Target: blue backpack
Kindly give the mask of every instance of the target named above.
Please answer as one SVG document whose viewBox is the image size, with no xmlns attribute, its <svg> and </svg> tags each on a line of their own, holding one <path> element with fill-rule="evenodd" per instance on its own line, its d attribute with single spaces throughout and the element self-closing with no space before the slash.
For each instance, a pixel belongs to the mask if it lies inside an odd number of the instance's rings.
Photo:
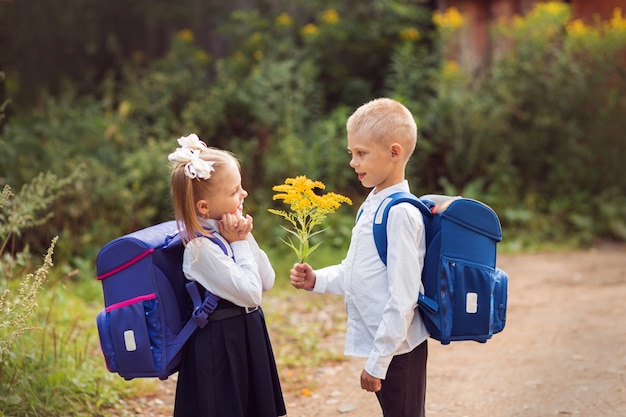
<svg viewBox="0 0 626 417">
<path fill-rule="evenodd" d="M 484 343 L 505 327 L 508 290 L 508 275 L 496 266 L 496 244 L 502 240 L 500 221 L 494 211 L 483 203 L 470 199 L 437 195 L 429 195 L 418 198 L 411 193 L 401 192 L 391 195 L 382 202 L 376 212 L 374 224 L 374 240 L 381 259 L 386 265 L 387 255 L 387 220 L 389 209 L 396 204 L 407 202 L 418 208 L 423 216 L 426 235 L 426 252 L 422 274 L 424 293 L 419 295 L 418 304 L 420 313 L 431 337 L 445 344 L 455 341 L 473 340 Z"/>
<path fill-rule="evenodd" d="M 144 377 L 157 377 L 163 380 L 180 369 L 181 349 L 196 328 L 206 326 L 209 314 L 215 309 L 219 298 L 206 290 L 201 298 L 198 283 L 187 281 L 181 269 L 184 249 L 175 221 L 169 221 L 140 230 L 118 238 L 106 244 L 100 251 L 97 258 L 97 275 L 102 284 L 105 308 L 96 316 L 101 348 L 108 370 L 128 379 Z M 218 245 L 227 253 L 225 245 L 218 238 L 208 238 Z"/>
</svg>

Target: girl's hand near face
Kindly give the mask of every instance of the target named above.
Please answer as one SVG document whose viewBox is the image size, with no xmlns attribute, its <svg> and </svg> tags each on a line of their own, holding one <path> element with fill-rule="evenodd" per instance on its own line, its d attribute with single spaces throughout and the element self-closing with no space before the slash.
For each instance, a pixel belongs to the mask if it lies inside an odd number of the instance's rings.
<svg viewBox="0 0 626 417">
<path fill-rule="evenodd" d="M 253 218 L 248 213 L 246 216 L 242 216 L 240 219 L 239 223 L 238 232 L 241 237 L 242 235 L 244 240 L 248 234 L 252 231 L 253 227 Z"/>
<path fill-rule="evenodd" d="M 223 215 L 222 219 L 219 223 L 219 229 L 220 233 L 229 243 L 241 240 L 245 240 L 247 236 L 253 229 L 253 219 L 250 215 L 242 216 L 240 212 L 235 213 L 227 213 Z"/>
</svg>

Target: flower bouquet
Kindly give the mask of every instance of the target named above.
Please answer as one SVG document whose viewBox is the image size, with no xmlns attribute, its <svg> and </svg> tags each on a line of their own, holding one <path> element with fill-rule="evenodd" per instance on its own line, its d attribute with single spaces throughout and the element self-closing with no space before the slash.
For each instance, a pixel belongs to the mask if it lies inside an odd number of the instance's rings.
<svg viewBox="0 0 626 417">
<path fill-rule="evenodd" d="M 300 263 L 307 262 L 309 256 L 322 242 L 310 246 L 309 239 L 327 229 L 315 231 L 313 229 L 326 218 L 327 214 L 334 213 L 343 203 L 352 204 L 350 199 L 342 195 L 331 192 L 319 196 L 314 190 L 324 190 L 325 186 L 322 182 L 309 179 L 305 176 L 298 176 L 294 178 L 287 178 L 283 184 L 274 186 L 273 190 L 279 192 L 273 196 L 273 200 L 281 200 L 290 206 L 290 211 L 268 209 L 269 212 L 280 216 L 287 220 L 292 225 L 292 229 L 280 226 L 296 238 L 295 242 L 290 236 L 287 240 L 281 239 L 286 245 L 293 249 Z"/>
</svg>

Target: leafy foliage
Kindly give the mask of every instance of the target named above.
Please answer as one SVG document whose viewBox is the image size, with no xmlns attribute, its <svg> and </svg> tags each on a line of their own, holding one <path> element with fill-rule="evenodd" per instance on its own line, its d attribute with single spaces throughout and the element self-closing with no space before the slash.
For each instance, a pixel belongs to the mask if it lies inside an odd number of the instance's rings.
<svg viewBox="0 0 626 417">
<path fill-rule="evenodd" d="M 95 330 L 91 322 L 92 313 L 83 300 L 59 288 L 50 288 L 50 276 L 52 265 L 52 255 L 59 237 L 53 238 L 40 267 L 33 273 L 28 272 L 32 263 L 28 252 L 6 253 L 7 241 L 23 236 L 22 231 L 47 221 L 51 217 L 45 213 L 51 202 L 60 196 L 59 191 L 68 185 L 70 178 L 60 180 L 50 174 L 42 174 L 26 185 L 14 196 L 9 186 L 5 186 L 0 194 L 0 411 L 0 415 L 23 416 L 52 415 L 100 415 L 102 409 L 112 407 L 120 398 L 119 380 L 114 382 L 104 367 L 95 368 L 94 363 L 101 359 L 101 355 L 94 355 L 94 345 L 89 341 Z M 60 303 L 60 310 L 54 307 Z"/>
<path fill-rule="evenodd" d="M 624 223 L 623 198 L 614 194 L 613 189 L 626 190 L 626 169 L 617 156 L 626 150 L 622 137 L 626 127 L 622 114 L 626 107 L 626 74 L 621 70 L 626 48 L 626 26 L 619 10 L 615 10 L 614 18 L 597 26 L 585 26 L 581 21 L 569 22 L 569 8 L 564 4 L 553 2 L 537 6 L 524 20 L 519 19 L 497 29 L 515 45 L 493 67 L 488 86 L 496 100 L 495 105 L 505 110 L 504 121 L 509 128 L 500 144 L 518 173 L 516 181 L 519 201 L 526 196 L 536 196 L 536 210 L 550 219 L 555 229 L 547 233 L 547 239 L 562 238 L 551 234 L 578 236 L 581 243 L 589 243 L 596 236 L 618 237 L 620 227 L 611 227 L 615 232 L 606 233 L 607 224 Z M 613 206 L 620 214 L 615 218 L 605 216 L 607 206 Z"/>
<path fill-rule="evenodd" d="M 526 16 L 498 22 L 493 33 L 510 46 L 504 53 L 495 56 L 491 65 L 480 74 L 466 74 L 452 61 L 443 61 L 436 82 L 435 94 L 426 99 L 427 107 L 420 118 L 425 139 L 417 167 L 410 173 L 429 190 L 438 188 L 449 194 L 459 194 L 480 199 L 492 205 L 501 216 L 506 242 L 522 247 L 534 241 L 558 242 L 586 246 L 599 237 L 625 239 L 621 234 L 626 217 L 623 198 L 617 196 L 616 190 L 626 190 L 626 167 L 616 161 L 626 151 L 622 133 L 626 128 L 622 114 L 626 105 L 626 74 L 622 71 L 626 41 L 625 22 L 617 8 L 611 20 L 588 27 L 580 21 L 570 22 L 569 7 L 563 2 L 540 3 Z M 448 42 L 454 42 L 454 31 L 448 27 L 445 32 Z"/>
<path fill-rule="evenodd" d="M 581 244 L 599 237 L 622 238 L 623 215 L 621 195 L 626 187 L 622 156 L 626 82 L 620 61 L 624 45 L 621 13 L 595 27 L 569 21 L 568 6 L 542 5 L 527 16 L 499 24 L 494 30 L 512 46 L 479 74 L 470 75 L 447 57 L 457 41 L 464 17 L 451 11 L 432 15 L 423 1 L 318 3 L 302 0 L 283 8 L 270 4 L 260 8 L 219 9 L 224 18 L 213 30 L 217 45 L 207 48 L 200 28 L 174 30 L 166 53 L 153 62 L 137 54 L 100 80 L 96 94 L 86 95 L 70 84 L 58 95 L 44 95 L 38 108 L 11 116 L 0 137 L 0 180 L 18 187 L 43 169 L 65 176 L 79 168 L 74 188 L 55 209 L 47 230 L 35 229 L 24 241 L 42 250 L 49 233 L 76 237 L 61 240 L 57 251 L 76 265 L 88 265 L 103 244 L 119 235 L 172 217 L 166 156 L 175 146 L 173 139 L 194 132 L 210 145 L 233 150 L 242 161 L 244 185 L 250 194 L 245 207 L 256 217 L 255 229 L 262 239 L 280 236 L 280 226 L 261 215 L 271 205 L 271 187 L 296 173 L 322 179 L 326 185 L 357 201 L 365 194 L 347 166 L 349 158 L 345 153 L 345 119 L 359 103 L 383 94 L 399 99 L 414 112 L 421 134 L 408 174 L 415 192 L 464 194 L 487 202 L 501 214 L 505 231 L 522 239 L 571 239 L 574 233 Z M 600 205 L 597 195 L 606 196 Z"/>
<path fill-rule="evenodd" d="M 5 289 L 0 292 L 0 357 L 4 357 L 9 352 L 14 342 L 24 331 L 29 330 L 28 322 L 37 306 L 37 295 L 47 276 L 49 269 L 52 265 L 52 254 L 57 238 L 54 238 L 44 259 L 44 263 L 35 274 L 28 274 L 21 281 L 19 285 L 17 295 L 11 297 L 11 292 L 8 286 L 8 278 L 3 278 Z M 23 228 L 28 227 L 32 222 L 25 216 L 19 216 L 20 220 L 14 221 L 6 235 L 2 236 L 2 243 L 0 247 L 0 256 L 2 256 L 7 243 L 7 237 L 14 233 L 18 233 Z M 13 196 L 9 187 L 5 186 L 0 195 L 0 209 L 3 209 Z M 0 271 L 6 272 L 6 260 L 0 264 Z M 4 216 L 0 216 L 0 225 L 4 226 Z M 20 223 L 23 218 L 26 223 Z"/>
<path fill-rule="evenodd" d="M 137 1 L 131 6 L 115 2 L 48 2 L 34 10 L 29 2 L 11 2 L 0 9 L 0 36 L 12 42 L 6 53 L 0 53 L 0 198 L 5 206 L 0 213 L 0 312 L 18 305 L 25 307 L 14 329 L 0 337 L 13 342 L 19 333 L 20 351 L 8 348 L 0 359 L 0 409 L 10 415 L 101 414 L 146 384 L 126 384 L 106 371 L 99 355 L 93 322 L 98 297 L 93 260 L 102 244 L 120 235 L 172 217 L 167 156 L 176 146 L 174 139 L 195 132 L 210 145 L 233 150 L 242 161 L 244 186 L 250 193 L 245 209 L 255 215 L 255 235 L 267 248 L 279 277 L 287 274 L 291 264 L 279 241 L 285 232 L 266 210 L 272 207 L 272 186 L 298 174 L 321 179 L 328 187 L 358 202 L 365 193 L 349 168 L 345 145 L 345 121 L 357 105 L 383 94 L 398 99 L 413 111 L 419 127 L 418 148 L 410 163 L 408 176 L 415 193 L 460 194 L 487 202 L 501 215 L 506 246 L 515 251 L 539 244 L 586 245 L 603 238 L 626 240 L 626 141 L 625 19 L 617 8 L 611 20 L 590 25 L 571 20 L 566 3 L 544 2 L 527 15 L 497 25 L 492 30 L 510 46 L 479 73 L 468 74 L 449 57 L 458 40 L 464 17 L 452 11 L 430 15 L 429 2 L 417 0 L 257 2 L 259 7 L 238 7 L 249 2 Z M 341 353 L 321 351 L 318 337 L 339 324 L 335 312 L 313 302 L 301 307 L 327 314 L 322 323 L 300 323 L 287 304 L 278 303 L 270 321 L 276 322 L 277 358 L 288 380 L 298 382 L 305 358 L 315 363 L 337 359 Z M 327 218 L 324 225 L 333 230 L 315 255 L 321 265 L 338 262 L 350 235 L 356 210 Z M 39 310 L 31 310 L 48 263 L 33 272 L 30 251 L 46 253 L 54 235 L 54 250 L 60 265 L 54 269 Z M 51 65 L 45 72 L 34 64 L 43 60 Z M 31 301 L 19 305 L 10 294 Z M 123 14 L 128 25 L 113 25 Z M 8 186 L 20 191 L 12 201 Z M 45 54 L 30 47 L 40 42 Z M 26 22 L 38 32 L 21 28 Z M 50 38 L 35 39 L 42 32 Z"/>
</svg>

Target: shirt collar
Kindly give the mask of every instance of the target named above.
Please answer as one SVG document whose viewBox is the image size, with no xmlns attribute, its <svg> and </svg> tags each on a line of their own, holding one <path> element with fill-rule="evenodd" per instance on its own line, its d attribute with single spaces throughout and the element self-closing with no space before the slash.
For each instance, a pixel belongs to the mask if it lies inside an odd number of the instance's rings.
<svg viewBox="0 0 626 417">
<path fill-rule="evenodd" d="M 202 226 L 206 229 L 214 231 L 219 232 L 219 230 L 218 221 L 214 219 L 210 219 L 200 218 L 200 222 Z"/>
<path fill-rule="evenodd" d="M 366 198 L 372 202 L 379 203 L 392 194 L 398 192 L 411 192 L 407 180 L 403 180 L 402 182 L 386 188 L 377 193 L 375 187 Z"/>
</svg>

